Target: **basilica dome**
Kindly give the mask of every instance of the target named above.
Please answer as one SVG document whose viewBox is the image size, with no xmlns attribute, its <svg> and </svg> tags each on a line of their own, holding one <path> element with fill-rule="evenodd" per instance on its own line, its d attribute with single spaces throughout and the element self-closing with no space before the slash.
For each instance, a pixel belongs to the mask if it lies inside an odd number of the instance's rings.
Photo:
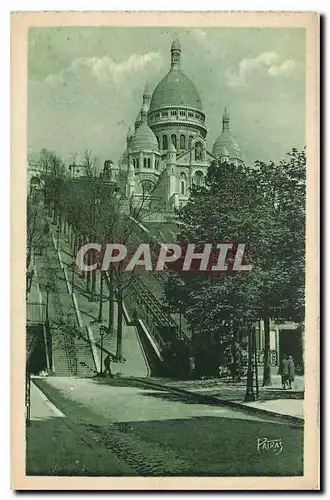
<svg viewBox="0 0 330 500">
<path fill-rule="evenodd" d="M 146 122 L 142 122 L 135 132 L 130 140 L 129 145 L 131 151 L 159 151 L 157 139 L 153 131 L 149 127 Z"/>
<path fill-rule="evenodd" d="M 214 143 L 212 153 L 215 157 L 226 156 L 237 158 L 241 159 L 241 150 L 235 138 L 231 135 L 230 131 L 223 131 Z"/>
<path fill-rule="evenodd" d="M 166 106 L 182 106 L 202 110 L 201 99 L 195 86 L 190 79 L 186 76 L 182 70 L 178 69 L 172 70 L 172 68 L 156 87 L 151 99 L 150 110 Z"/>
<path fill-rule="evenodd" d="M 226 107 L 223 114 L 222 127 L 222 131 L 221 133 L 214 143 L 212 151 L 213 155 L 218 158 L 227 156 L 234 159 L 242 160 L 242 153 L 240 148 L 236 140 L 233 136 L 230 129 L 229 122 L 229 117 Z"/>
<path fill-rule="evenodd" d="M 201 99 L 197 90 L 193 83 L 185 74 L 181 69 L 181 51 L 179 39 L 173 41 L 171 48 L 171 68 L 169 72 L 160 82 L 156 87 L 151 98 L 150 110 L 167 106 L 181 106 L 202 110 Z"/>
</svg>

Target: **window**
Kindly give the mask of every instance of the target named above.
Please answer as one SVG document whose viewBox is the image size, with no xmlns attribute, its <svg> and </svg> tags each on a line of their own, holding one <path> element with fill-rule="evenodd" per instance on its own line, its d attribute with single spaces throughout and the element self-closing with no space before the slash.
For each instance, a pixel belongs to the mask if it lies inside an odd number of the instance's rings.
<svg viewBox="0 0 330 500">
<path fill-rule="evenodd" d="M 160 148 L 160 140 L 159 136 L 156 136 L 158 144 L 158 148 Z"/>
<path fill-rule="evenodd" d="M 183 172 L 181 172 L 180 177 L 180 190 L 182 195 L 185 195 L 186 191 L 186 174 Z"/>
<path fill-rule="evenodd" d="M 138 170 L 139 167 L 139 159 L 136 160 L 136 166 Z"/>
<path fill-rule="evenodd" d="M 175 134 L 172 134 L 171 136 L 171 140 L 175 148 L 177 147 L 177 139 Z"/>
<path fill-rule="evenodd" d="M 168 112 L 166 111 L 162 111 L 161 114 L 162 117 L 167 117 L 168 116 Z"/>
<path fill-rule="evenodd" d="M 148 157 L 147 164 L 148 169 L 152 168 L 151 167 L 151 159 L 149 158 Z"/>
<path fill-rule="evenodd" d="M 192 112 L 188 112 L 188 116 L 191 117 L 195 116 L 194 115 Z"/>
<path fill-rule="evenodd" d="M 155 162 L 155 168 L 157 171 L 159 166 L 159 162 L 157 159 Z"/>
<path fill-rule="evenodd" d="M 154 184 L 150 181 L 144 181 L 142 182 L 141 183 L 142 192 L 144 193 L 147 193 L 153 190 L 154 186 Z"/>
<path fill-rule="evenodd" d="M 202 172 L 201 171 L 197 171 L 194 175 L 194 184 L 196 184 L 198 186 L 202 186 L 204 183 L 204 177 Z"/>
<path fill-rule="evenodd" d="M 185 114 L 186 114 L 184 110 L 180 110 L 180 116 L 185 116 Z"/>
<path fill-rule="evenodd" d="M 133 160 L 133 166 L 135 169 L 136 166 L 136 162 L 134 158 Z"/>
<path fill-rule="evenodd" d="M 202 161 L 203 159 L 203 146 L 201 142 L 197 142 L 195 146 L 195 161 Z"/>
<path fill-rule="evenodd" d="M 148 159 L 144 158 L 144 168 L 147 168 L 147 160 Z"/>
<path fill-rule="evenodd" d="M 162 142 L 162 148 L 163 150 L 167 150 L 168 146 L 168 142 L 167 137 L 166 135 L 163 135 Z"/>
<path fill-rule="evenodd" d="M 176 116 L 177 112 L 176 110 L 171 110 L 171 114 L 172 116 Z"/>
<path fill-rule="evenodd" d="M 181 134 L 180 137 L 180 149 L 185 149 L 186 146 L 186 142 L 185 135 Z"/>
</svg>

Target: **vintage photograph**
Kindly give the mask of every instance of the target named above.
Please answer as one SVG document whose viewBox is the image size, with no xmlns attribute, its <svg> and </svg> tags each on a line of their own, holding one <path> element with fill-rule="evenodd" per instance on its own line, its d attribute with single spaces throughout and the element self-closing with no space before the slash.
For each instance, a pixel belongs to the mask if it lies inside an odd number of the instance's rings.
<svg viewBox="0 0 330 500">
<path fill-rule="evenodd" d="M 25 473 L 27 477 L 259 477 L 303 477 L 305 473 L 304 448 L 306 361 L 306 337 L 318 333 L 306 329 L 306 196 L 308 155 L 307 120 L 307 28 L 299 25 L 258 26 L 112 25 L 39 25 L 27 29 L 26 184 L 24 206 L 26 225 L 25 272 L 26 331 L 25 368 Z"/>
</svg>

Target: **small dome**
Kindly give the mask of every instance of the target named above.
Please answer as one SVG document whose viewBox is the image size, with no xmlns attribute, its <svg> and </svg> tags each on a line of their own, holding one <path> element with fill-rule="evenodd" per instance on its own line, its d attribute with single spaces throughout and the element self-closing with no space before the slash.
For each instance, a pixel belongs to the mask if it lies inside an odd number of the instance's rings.
<svg viewBox="0 0 330 500">
<path fill-rule="evenodd" d="M 231 133 L 230 126 L 230 120 L 228 111 L 226 107 L 225 107 L 222 119 L 222 132 L 216 140 L 213 146 L 212 153 L 214 156 L 218 158 L 226 156 L 232 158 L 242 160 L 242 153 L 240 148 L 237 142 Z"/>
<path fill-rule="evenodd" d="M 213 146 L 212 153 L 214 156 L 218 158 L 222 156 L 228 156 L 234 158 L 242 159 L 242 155 L 241 150 L 236 140 L 231 134 L 230 130 L 224 130 L 216 140 Z"/>
<path fill-rule="evenodd" d="M 193 82 L 180 69 L 170 70 L 170 71 L 160 82 L 154 91 L 151 99 L 150 110 L 165 106 L 182 106 L 194 108 L 202 110 L 201 98 Z"/>
<path fill-rule="evenodd" d="M 135 132 L 132 137 L 130 141 L 130 148 L 132 152 L 139 151 L 154 151 L 159 152 L 158 143 L 156 136 L 153 132 L 144 121 Z"/>
<path fill-rule="evenodd" d="M 229 157 L 230 155 L 230 154 L 226 146 L 223 146 L 220 153 L 220 156 L 225 157 Z"/>
</svg>

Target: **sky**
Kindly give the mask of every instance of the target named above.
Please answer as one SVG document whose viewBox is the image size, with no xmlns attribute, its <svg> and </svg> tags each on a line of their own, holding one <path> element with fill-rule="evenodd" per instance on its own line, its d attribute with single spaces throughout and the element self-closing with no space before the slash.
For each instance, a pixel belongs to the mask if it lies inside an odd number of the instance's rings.
<svg viewBox="0 0 330 500">
<path fill-rule="evenodd" d="M 245 161 L 250 164 L 256 160 L 269 161 L 282 159 L 293 147 L 302 148 L 305 144 L 305 30 L 301 28 L 182 28 L 65 27 L 61 28 L 29 28 L 28 64 L 28 146 L 30 152 L 38 152 L 42 147 L 55 151 L 66 162 L 72 161 L 76 153 L 80 157 L 85 149 L 90 149 L 102 164 L 105 159 L 117 161 L 125 149 L 128 126 L 134 127 L 134 121 L 141 106 L 143 90 L 147 82 L 151 91 L 170 69 L 170 46 L 174 37 L 180 37 L 182 53 L 182 69 L 194 83 L 200 94 L 208 128 L 207 141 L 209 152 L 220 132 L 223 109 L 226 105 L 230 115 L 232 132 L 242 149 Z"/>
</svg>

